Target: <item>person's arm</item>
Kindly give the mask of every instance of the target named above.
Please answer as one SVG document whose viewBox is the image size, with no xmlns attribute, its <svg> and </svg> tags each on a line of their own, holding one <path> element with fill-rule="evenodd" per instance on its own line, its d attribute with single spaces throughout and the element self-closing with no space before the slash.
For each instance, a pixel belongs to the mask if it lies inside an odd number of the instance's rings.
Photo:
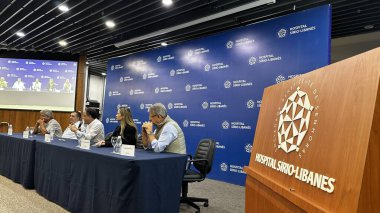
<svg viewBox="0 0 380 213">
<path fill-rule="evenodd" d="M 136 131 L 137 131 L 133 126 L 129 126 L 127 125 L 124 130 L 124 139 L 122 136 L 122 142 L 123 144 L 136 145 Z"/>
<path fill-rule="evenodd" d="M 77 138 L 85 137 L 86 139 L 93 140 L 94 137 L 101 133 L 103 127 L 101 123 L 97 123 L 93 125 L 92 126 L 92 127 L 87 129 L 87 131 L 85 133 L 77 130 L 79 129 L 75 127 L 75 129 L 71 131 L 76 132 Z"/>
<path fill-rule="evenodd" d="M 39 123 L 39 127 L 40 127 L 41 134 L 45 134 L 48 133 L 44 122 L 42 119 L 39 119 L 37 122 Z"/>
<path fill-rule="evenodd" d="M 171 124 L 169 123 L 164 126 L 160 136 L 159 139 L 156 139 L 154 135 L 149 135 L 149 138 L 152 149 L 156 152 L 160 152 L 164 151 L 167 146 L 175 140 L 178 136 L 178 132 L 176 128 Z"/>
</svg>

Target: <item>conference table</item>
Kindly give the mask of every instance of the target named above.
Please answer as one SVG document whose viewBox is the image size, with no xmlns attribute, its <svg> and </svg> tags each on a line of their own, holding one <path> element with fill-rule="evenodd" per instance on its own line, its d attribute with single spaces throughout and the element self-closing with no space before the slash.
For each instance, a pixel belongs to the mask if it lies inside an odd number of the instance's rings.
<svg viewBox="0 0 380 213">
<path fill-rule="evenodd" d="M 44 142 L 43 136 L 36 136 L 32 139 L 23 139 L 21 135 L 16 134 L 12 136 L 1 134 L 0 139 L 0 167 L 6 170 L 0 169 L 1 174 L 17 182 L 20 176 L 27 183 L 34 182 L 34 188 L 39 194 L 72 212 L 179 212 L 181 185 L 187 159 L 186 155 L 167 153 L 157 153 L 150 151 L 137 149 L 133 158 L 112 153 L 112 148 L 102 148 L 92 147 L 88 150 L 77 147 L 77 140 L 54 138 L 50 143 Z M 13 168 L 21 174 L 15 176 L 16 180 L 2 172 L 11 170 L 5 161 L 12 162 Z M 34 156 L 21 154 L 17 156 L 10 154 L 2 158 L 3 153 L 23 153 L 27 151 L 34 152 Z M 15 160 L 18 156 L 21 160 Z M 29 169 L 26 173 L 24 168 Z"/>
</svg>

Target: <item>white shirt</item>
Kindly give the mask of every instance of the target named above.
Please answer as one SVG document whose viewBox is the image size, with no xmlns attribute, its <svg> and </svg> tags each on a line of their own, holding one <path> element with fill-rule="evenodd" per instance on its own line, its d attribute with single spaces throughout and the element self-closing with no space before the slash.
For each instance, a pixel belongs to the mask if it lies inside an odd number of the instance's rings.
<svg viewBox="0 0 380 213">
<path fill-rule="evenodd" d="M 98 119 L 94 119 L 91 123 L 87 125 L 85 132 L 78 131 L 77 130 L 76 135 L 79 140 L 81 137 L 85 137 L 85 138 L 90 140 L 92 145 L 93 144 L 96 143 L 100 141 L 104 140 L 104 127 L 102 123 Z"/>
<path fill-rule="evenodd" d="M 18 91 L 23 91 L 25 89 L 24 82 L 21 82 L 17 81 L 13 84 L 12 88 L 15 89 L 20 90 Z"/>
<path fill-rule="evenodd" d="M 32 85 L 32 90 L 41 91 L 41 82 L 33 82 Z"/>
<path fill-rule="evenodd" d="M 71 131 L 72 130 L 68 127 L 67 127 L 62 135 L 62 138 L 75 139 L 77 139 L 77 137 L 75 133 Z M 79 128 L 79 124 L 82 122 L 78 121 L 74 124 L 77 128 Z M 82 124 L 80 129 L 78 130 L 81 131 L 83 130 L 84 132 L 83 124 Z"/>
<path fill-rule="evenodd" d="M 177 139 L 178 135 L 178 131 L 177 130 L 172 124 L 168 123 L 163 127 L 163 129 L 158 140 L 156 139 L 151 142 L 151 148 L 156 152 L 160 152 L 164 151 L 166 147 L 176 139 Z"/>
</svg>

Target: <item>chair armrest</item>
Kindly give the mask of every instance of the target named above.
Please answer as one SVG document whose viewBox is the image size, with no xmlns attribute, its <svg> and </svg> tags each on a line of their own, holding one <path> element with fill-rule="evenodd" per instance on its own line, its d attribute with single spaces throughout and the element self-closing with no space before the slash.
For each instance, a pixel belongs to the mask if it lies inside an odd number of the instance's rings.
<svg viewBox="0 0 380 213">
<path fill-rule="evenodd" d="M 202 174 L 206 175 L 206 167 L 207 167 L 209 163 L 207 159 L 195 159 L 193 160 L 188 160 L 189 166 L 190 168 L 190 164 L 194 162 L 202 162 L 202 161 L 206 162 L 204 166 L 204 171 L 200 171 L 202 172 Z"/>
</svg>

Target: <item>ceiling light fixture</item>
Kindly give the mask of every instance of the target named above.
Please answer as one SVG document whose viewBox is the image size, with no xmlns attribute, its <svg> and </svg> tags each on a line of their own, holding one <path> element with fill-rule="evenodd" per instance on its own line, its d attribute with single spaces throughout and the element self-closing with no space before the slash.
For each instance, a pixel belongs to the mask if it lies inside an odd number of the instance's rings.
<svg viewBox="0 0 380 213">
<path fill-rule="evenodd" d="M 64 47 L 68 45 L 68 43 L 66 41 L 62 40 L 61 40 L 57 43 L 59 43 L 59 45 Z"/>
<path fill-rule="evenodd" d="M 165 6 L 169 6 L 173 4 L 173 1 L 171 0 L 162 0 L 162 4 Z"/>
<path fill-rule="evenodd" d="M 168 46 L 168 43 L 167 42 L 163 42 L 162 41 L 161 46 Z"/>
<path fill-rule="evenodd" d="M 115 27 L 115 23 L 111 20 L 109 20 L 105 22 L 105 25 L 109 28 L 114 28 Z"/>
<path fill-rule="evenodd" d="M 18 31 L 17 33 L 16 31 L 16 35 L 20 37 L 24 37 L 25 35 L 26 34 L 20 31 Z"/>
<path fill-rule="evenodd" d="M 102 72 L 104 73 L 101 73 L 102 76 L 106 76 L 106 73 Z"/>
<path fill-rule="evenodd" d="M 172 27 L 167 28 L 160 30 L 141 36 L 113 44 L 118 48 L 129 44 L 152 38 L 176 31 L 182 29 L 206 22 L 226 16 L 250 9 L 263 5 L 276 3 L 276 0 L 258 0 L 253 2 L 237 7 L 221 12 L 192 21 L 188 22 Z"/>
<path fill-rule="evenodd" d="M 64 5 L 60 5 L 58 8 L 60 11 L 65 12 L 69 11 L 69 10 L 68 6 Z"/>
</svg>

